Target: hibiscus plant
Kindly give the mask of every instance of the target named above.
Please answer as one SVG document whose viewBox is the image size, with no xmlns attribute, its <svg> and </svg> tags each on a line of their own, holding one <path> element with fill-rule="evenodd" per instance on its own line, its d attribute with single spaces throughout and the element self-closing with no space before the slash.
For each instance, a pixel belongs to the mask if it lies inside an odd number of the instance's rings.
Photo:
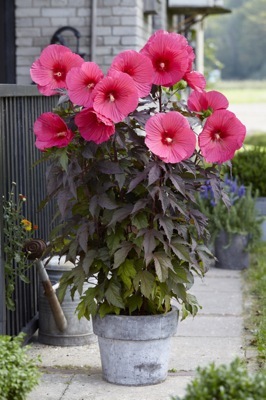
<svg viewBox="0 0 266 400">
<path fill-rule="evenodd" d="M 206 178 L 211 182 L 215 195 L 219 197 L 220 179 L 220 164 L 231 159 L 235 151 L 242 146 L 246 130 L 234 114 L 227 110 L 228 101 L 222 94 L 214 91 L 206 92 L 204 76 L 193 70 L 194 51 L 184 37 L 176 33 L 157 31 L 140 51 L 128 50 L 118 54 L 105 75 L 97 64 L 83 60 L 64 46 L 49 45 L 31 67 L 31 76 L 43 95 L 61 94 L 59 104 L 52 112 L 42 114 L 33 125 L 37 146 L 49 161 L 47 169 L 47 201 L 56 197 L 61 216 L 61 220 L 51 234 L 50 253 L 59 253 L 75 263 L 75 268 L 64 274 L 60 285 L 62 298 L 67 287 L 71 286 L 72 294 L 77 290 L 82 295 L 78 307 L 79 316 L 104 315 L 110 313 L 131 315 L 164 313 L 171 309 L 171 301 L 174 297 L 183 306 L 183 317 L 189 313 L 196 314 L 199 305 L 189 290 L 193 284 L 195 274 L 203 275 L 211 255 L 206 245 L 208 237 L 206 217 L 199 211 L 197 194 Z M 82 294 L 83 282 L 90 282 L 89 288 Z M 192 90 L 187 103 L 183 97 Z"/>
</svg>

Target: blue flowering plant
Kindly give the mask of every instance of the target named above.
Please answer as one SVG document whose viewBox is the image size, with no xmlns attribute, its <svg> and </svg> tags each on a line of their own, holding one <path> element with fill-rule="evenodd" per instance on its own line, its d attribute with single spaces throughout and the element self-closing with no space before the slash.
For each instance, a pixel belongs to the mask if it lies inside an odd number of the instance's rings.
<svg viewBox="0 0 266 400">
<path fill-rule="evenodd" d="M 218 234 L 222 231 L 226 231 L 229 235 L 236 234 L 248 235 L 249 239 L 249 248 L 251 248 L 259 241 L 261 234 L 261 221 L 258 217 L 255 205 L 255 201 L 256 197 L 252 195 L 252 190 L 251 186 L 246 187 L 242 184 L 238 182 L 237 178 L 225 176 L 222 183 L 223 189 L 223 197 L 217 198 L 211 181 L 207 181 L 201 187 L 199 203 L 200 209 L 208 218 L 208 229 L 210 233 L 211 242 L 214 242 Z"/>
</svg>

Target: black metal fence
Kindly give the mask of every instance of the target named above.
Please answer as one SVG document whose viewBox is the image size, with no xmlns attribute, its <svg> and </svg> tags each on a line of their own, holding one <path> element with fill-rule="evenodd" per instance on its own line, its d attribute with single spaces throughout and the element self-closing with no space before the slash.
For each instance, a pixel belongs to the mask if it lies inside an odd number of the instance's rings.
<svg viewBox="0 0 266 400">
<path fill-rule="evenodd" d="M 55 97 L 40 96 L 35 85 L 23 86 L 7 84 L 0 86 L 0 196 L 8 197 L 12 182 L 16 182 L 17 193 L 21 193 L 27 197 L 24 216 L 38 226 L 37 237 L 47 240 L 50 229 L 52 217 L 52 209 L 47 207 L 40 212 L 38 210 L 40 203 L 45 197 L 45 163 L 35 163 L 41 156 L 34 144 L 33 123 L 42 112 L 50 111 L 57 101 Z M 14 296 L 16 307 L 14 312 L 7 310 L 5 304 L 4 279 L 3 227 L 3 206 L 0 210 L 0 334 L 16 335 L 22 330 L 31 331 L 35 330 L 35 324 L 38 308 L 37 298 L 38 290 L 38 278 L 34 267 L 29 272 L 30 285 L 17 280 Z"/>
</svg>

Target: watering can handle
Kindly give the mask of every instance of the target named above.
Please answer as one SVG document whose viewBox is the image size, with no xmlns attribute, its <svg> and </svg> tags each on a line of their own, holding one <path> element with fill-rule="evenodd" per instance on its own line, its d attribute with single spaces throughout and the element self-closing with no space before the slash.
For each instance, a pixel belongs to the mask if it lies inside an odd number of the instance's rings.
<svg viewBox="0 0 266 400">
<path fill-rule="evenodd" d="M 59 301 L 56 294 L 42 261 L 40 260 L 36 260 L 35 264 L 36 264 L 38 271 L 44 290 L 46 297 L 48 301 L 55 320 L 55 322 L 59 330 L 62 332 L 67 328 L 67 321 L 65 317 Z"/>
<path fill-rule="evenodd" d="M 64 315 L 63 311 L 56 294 L 43 263 L 41 260 L 41 258 L 46 249 L 46 243 L 41 239 L 29 239 L 24 243 L 23 250 L 26 253 L 29 260 L 34 260 L 44 289 L 45 294 L 49 303 L 57 327 L 62 333 L 67 327 L 67 321 Z"/>
</svg>

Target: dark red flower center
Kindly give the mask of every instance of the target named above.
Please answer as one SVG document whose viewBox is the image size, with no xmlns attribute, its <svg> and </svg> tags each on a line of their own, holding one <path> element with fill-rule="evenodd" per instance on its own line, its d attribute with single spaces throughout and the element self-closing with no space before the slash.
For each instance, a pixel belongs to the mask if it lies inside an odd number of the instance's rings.
<svg viewBox="0 0 266 400">
<path fill-rule="evenodd" d="M 61 131 L 63 132 L 59 132 L 55 135 L 57 136 L 55 137 L 62 138 L 67 136 L 67 132 L 65 131 Z"/>
<path fill-rule="evenodd" d="M 64 81 L 66 77 L 66 71 L 65 67 L 59 64 L 58 64 L 54 66 L 53 71 L 53 75 L 55 80 L 58 81 Z"/>
<path fill-rule="evenodd" d="M 168 146 L 172 145 L 174 138 L 174 134 L 172 132 L 164 131 L 162 135 L 162 139 L 161 139 L 163 144 Z"/>
<path fill-rule="evenodd" d="M 169 64 L 168 60 L 164 59 L 158 59 L 156 63 L 156 69 L 159 71 L 164 72 L 168 70 L 169 68 Z"/>
<path fill-rule="evenodd" d="M 214 132 L 212 136 L 212 140 L 216 141 L 220 141 L 222 138 L 222 132 L 220 131 L 216 131 L 218 132 Z"/>
</svg>

